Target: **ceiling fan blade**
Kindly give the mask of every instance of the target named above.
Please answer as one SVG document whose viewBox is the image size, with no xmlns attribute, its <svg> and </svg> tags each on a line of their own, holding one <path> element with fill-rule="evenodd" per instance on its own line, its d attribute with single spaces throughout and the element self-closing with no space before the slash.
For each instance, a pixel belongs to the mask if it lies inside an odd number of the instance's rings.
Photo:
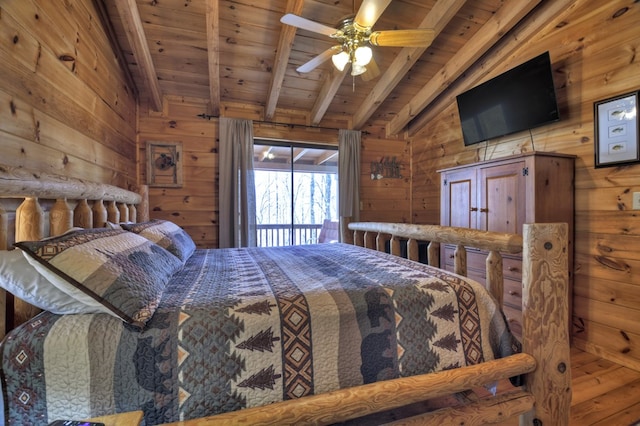
<svg viewBox="0 0 640 426">
<path fill-rule="evenodd" d="M 303 29 L 314 32 L 330 36 L 336 33 L 336 29 L 325 25 L 299 16 L 294 14 L 290 13 L 283 16 L 280 20 L 282 23 Z"/>
<path fill-rule="evenodd" d="M 330 58 L 335 54 L 342 50 L 342 48 L 339 44 L 326 50 L 320 54 L 304 64 L 298 67 L 295 71 L 302 73 L 310 72 L 318 66 L 326 61 Z"/>
<path fill-rule="evenodd" d="M 371 60 L 366 66 L 367 71 L 361 75 L 362 80 L 364 81 L 368 81 L 372 80 L 376 78 L 380 75 L 380 70 L 375 60 L 375 59 L 372 58 Z"/>
<path fill-rule="evenodd" d="M 429 47 L 433 41 L 435 34 L 434 29 L 413 29 L 411 30 L 401 30 L 375 31 L 371 34 L 369 40 L 372 45 L 379 46 L 406 47 Z"/>
<path fill-rule="evenodd" d="M 354 19 L 354 23 L 363 28 L 371 28 L 373 26 L 380 16 L 391 2 L 391 0 L 364 0 L 361 5 Z"/>
</svg>

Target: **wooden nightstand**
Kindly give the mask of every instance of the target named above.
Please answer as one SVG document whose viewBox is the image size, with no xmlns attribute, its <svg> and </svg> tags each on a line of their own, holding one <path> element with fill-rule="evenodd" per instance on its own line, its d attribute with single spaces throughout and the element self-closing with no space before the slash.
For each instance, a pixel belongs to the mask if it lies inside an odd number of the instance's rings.
<svg viewBox="0 0 640 426">
<path fill-rule="evenodd" d="M 94 422 L 101 422 L 105 424 L 105 426 L 135 426 L 140 425 L 143 417 L 143 411 L 134 411 L 132 412 L 128 412 L 116 414 L 97 417 L 92 418 L 87 420 Z"/>
</svg>

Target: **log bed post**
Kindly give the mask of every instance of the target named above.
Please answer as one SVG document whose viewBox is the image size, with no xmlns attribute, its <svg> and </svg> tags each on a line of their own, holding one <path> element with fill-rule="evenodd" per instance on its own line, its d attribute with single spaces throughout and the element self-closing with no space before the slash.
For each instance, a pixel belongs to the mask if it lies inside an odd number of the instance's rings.
<svg viewBox="0 0 640 426">
<path fill-rule="evenodd" d="M 89 228 L 93 228 L 93 214 L 91 208 L 88 204 L 87 199 L 82 199 L 78 201 L 78 202 L 74 211 L 74 226 L 78 227 Z"/>
<path fill-rule="evenodd" d="M 525 376 L 525 388 L 535 396 L 534 409 L 520 417 L 520 425 L 568 425 L 571 397 L 570 347 L 568 323 L 569 319 L 568 256 L 568 224 L 525 224 L 522 237 L 530 244 L 525 244 L 523 254 L 523 338 L 523 352 L 533 355 L 537 362 L 537 369 Z"/>
<path fill-rule="evenodd" d="M 499 305 L 503 307 L 504 291 L 503 268 L 503 261 L 502 256 L 499 252 L 491 250 L 489 253 L 486 260 L 486 277 L 485 284 L 490 293 L 495 297 Z"/>
<path fill-rule="evenodd" d="M 119 221 L 122 222 L 129 222 L 129 209 L 126 203 L 118 203 L 117 206 L 119 213 Z"/>
<path fill-rule="evenodd" d="M 49 213 L 50 231 L 50 235 L 53 236 L 61 235 L 73 226 L 73 213 L 68 204 L 66 198 L 58 198 L 52 207 Z"/>
<path fill-rule="evenodd" d="M 108 213 L 106 208 L 102 199 L 98 199 L 94 201 L 92 209 L 93 215 L 93 223 L 94 227 L 105 227 L 108 217 Z"/>
</svg>

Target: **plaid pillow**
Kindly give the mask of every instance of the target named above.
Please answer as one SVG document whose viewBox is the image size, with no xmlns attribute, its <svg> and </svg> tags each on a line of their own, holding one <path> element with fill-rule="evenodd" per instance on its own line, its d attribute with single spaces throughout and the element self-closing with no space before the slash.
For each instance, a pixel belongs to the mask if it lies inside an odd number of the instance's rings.
<svg viewBox="0 0 640 426">
<path fill-rule="evenodd" d="M 148 239 L 152 242 L 164 248 L 179 258 L 184 263 L 192 254 L 196 248 L 195 244 L 189 235 L 182 228 L 170 221 L 153 219 L 152 221 L 131 224 L 125 223 L 119 224 L 122 228 L 134 233 L 138 234 Z"/>
<path fill-rule="evenodd" d="M 88 298 L 93 299 L 105 307 L 108 312 L 131 324 L 142 327 L 155 312 L 167 282 L 182 265 L 180 261 L 164 249 L 139 236 L 123 230 L 113 230 L 105 228 L 77 230 L 55 237 L 39 241 L 20 242 L 15 244 L 34 260 L 33 264 L 61 290 L 79 300 Z"/>
</svg>

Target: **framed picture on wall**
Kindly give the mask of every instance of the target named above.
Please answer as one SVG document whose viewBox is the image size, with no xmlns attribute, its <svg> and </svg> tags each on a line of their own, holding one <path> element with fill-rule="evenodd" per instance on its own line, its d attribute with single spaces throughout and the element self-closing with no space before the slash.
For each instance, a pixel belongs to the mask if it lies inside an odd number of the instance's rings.
<svg viewBox="0 0 640 426">
<path fill-rule="evenodd" d="M 182 187 L 183 182 L 182 169 L 182 142 L 162 142 L 148 141 L 146 146 L 147 154 L 147 184 L 152 187 Z"/>
<path fill-rule="evenodd" d="M 640 162 L 640 143 L 637 111 L 638 103 L 638 91 L 599 101 L 594 103 L 595 141 L 595 167 L 607 167 Z"/>
</svg>

